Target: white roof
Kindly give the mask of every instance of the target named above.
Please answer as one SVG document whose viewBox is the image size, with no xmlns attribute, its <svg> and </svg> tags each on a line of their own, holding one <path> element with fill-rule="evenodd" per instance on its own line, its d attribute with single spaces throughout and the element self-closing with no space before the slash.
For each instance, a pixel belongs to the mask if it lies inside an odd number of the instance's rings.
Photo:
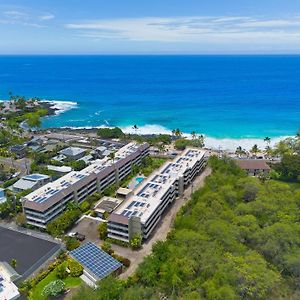
<svg viewBox="0 0 300 300">
<path fill-rule="evenodd" d="M 12 300 L 17 299 L 20 295 L 17 287 L 11 280 L 10 274 L 9 273 L 6 269 L 3 264 L 0 264 L 0 298 L 1 300 L 3 299 Z"/>
<path fill-rule="evenodd" d="M 173 160 L 166 163 L 158 170 L 153 173 L 138 186 L 133 195 L 123 202 L 114 213 L 122 215 L 129 218 L 132 216 L 140 217 L 142 223 L 145 223 L 159 205 L 163 196 L 168 189 L 173 187 L 176 180 L 183 175 L 186 170 L 194 166 L 205 155 L 205 151 L 198 149 L 186 149 L 182 154 Z"/>
<path fill-rule="evenodd" d="M 61 166 L 47 165 L 47 169 L 50 170 L 63 173 L 67 173 L 72 171 L 72 168 L 68 166 Z"/>
<path fill-rule="evenodd" d="M 140 145 L 133 143 L 129 143 L 117 151 L 115 154 L 114 162 L 108 157 L 96 161 L 82 170 L 80 171 L 72 171 L 58 179 L 45 185 L 26 196 L 23 198 L 27 201 L 31 201 L 42 202 L 46 201 L 55 194 L 67 188 L 71 185 L 73 185 L 84 178 L 92 174 L 97 174 L 107 167 L 111 166 L 115 163 L 120 159 L 126 157 L 132 153 L 136 152 Z"/>
</svg>

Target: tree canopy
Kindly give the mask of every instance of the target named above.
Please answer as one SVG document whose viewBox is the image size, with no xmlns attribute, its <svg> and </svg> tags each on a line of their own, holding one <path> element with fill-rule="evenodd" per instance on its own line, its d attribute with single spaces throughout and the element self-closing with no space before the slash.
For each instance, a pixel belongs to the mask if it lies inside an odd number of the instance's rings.
<svg viewBox="0 0 300 300">
<path fill-rule="evenodd" d="M 271 299 L 299 299 L 300 220 L 300 190 L 295 190 L 288 184 L 270 180 L 263 182 L 256 178 L 249 177 L 230 160 L 226 158 L 221 160 L 213 156 L 209 163 L 213 171 L 211 176 L 207 178 L 205 186 L 193 194 L 191 199 L 180 211 L 175 220 L 174 226 L 166 241 L 156 243 L 152 250 L 152 254 L 146 257 L 139 267 L 135 275 L 126 281 L 116 279 L 110 280 L 110 291 L 105 288 L 107 281 L 101 282 L 101 287 L 95 291 L 88 291 L 84 287 L 74 299 L 79 299 L 79 295 L 91 295 L 88 299 L 207 299 L 211 300 L 238 299 L 256 300 Z"/>
</svg>

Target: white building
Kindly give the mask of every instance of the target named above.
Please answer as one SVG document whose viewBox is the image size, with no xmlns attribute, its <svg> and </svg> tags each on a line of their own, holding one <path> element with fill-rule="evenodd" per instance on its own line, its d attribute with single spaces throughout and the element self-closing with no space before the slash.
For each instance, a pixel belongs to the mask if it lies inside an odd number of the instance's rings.
<svg viewBox="0 0 300 300">
<path fill-rule="evenodd" d="M 45 228 L 48 223 L 59 215 L 66 207 L 67 203 L 73 201 L 80 203 L 86 199 L 86 197 L 96 192 L 101 192 L 111 185 L 125 178 L 131 171 L 134 164 L 139 165 L 144 157 L 148 156 L 149 146 L 147 143 L 141 144 L 129 143 L 117 151 L 113 160 L 108 157 L 97 161 L 80 171 L 73 171 L 54 181 L 49 183 L 37 190 L 22 198 L 23 209 L 27 219 L 27 223 L 38 227 Z"/>
<path fill-rule="evenodd" d="M 34 190 L 42 186 L 51 181 L 51 178 L 47 175 L 35 173 L 36 174 L 32 174 L 24 176 L 12 185 L 12 190 L 15 192 L 20 192 L 31 189 L 32 190 Z"/>
<path fill-rule="evenodd" d="M 14 300 L 18 298 L 19 298 L 20 294 L 17 287 L 14 283 L 13 280 L 15 280 L 19 278 L 18 274 L 6 263 L 4 262 L 0 262 L 0 299 L 3 300 Z"/>
<path fill-rule="evenodd" d="M 136 234 L 142 235 L 143 239 L 147 239 L 161 218 L 163 213 L 170 203 L 183 193 L 184 189 L 192 182 L 196 175 L 200 173 L 203 168 L 205 151 L 197 149 L 186 149 L 183 153 L 172 161 L 165 164 L 157 171 L 141 183 L 131 196 L 120 205 L 115 212 L 111 214 L 108 223 L 108 237 L 128 242 Z"/>
</svg>

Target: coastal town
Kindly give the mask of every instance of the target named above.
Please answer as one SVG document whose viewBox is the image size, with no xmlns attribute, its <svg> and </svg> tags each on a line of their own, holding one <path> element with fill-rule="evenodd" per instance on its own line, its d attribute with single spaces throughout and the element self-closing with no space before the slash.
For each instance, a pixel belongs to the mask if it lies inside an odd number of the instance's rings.
<svg viewBox="0 0 300 300">
<path fill-rule="evenodd" d="M 291 160 L 299 144 L 298 137 L 281 142 L 274 148 L 270 148 L 270 138 L 265 138 L 266 149 L 258 149 L 257 144 L 247 151 L 239 146 L 235 152 L 205 148 L 205 136 L 192 132 L 189 138 L 183 136 L 180 129 L 174 129 L 171 135 L 153 135 L 125 134 L 118 127 L 94 129 L 41 128 L 42 118 L 55 114 L 50 102 L 11 95 L 11 99 L 1 103 L 0 156 L 0 241 L 0 299 L 10 300 L 26 297 L 30 299 L 48 299 L 52 296 L 61 295 L 62 299 L 68 299 L 82 286 L 96 287 L 107 278 L 116 277 L 122 280 L 129 280 L 157 243 L 165 241 L 173 231 L 176 216 L 184 211 L 197 191 L 206 184 L 206 180 L 214 170 L 214 159 L 234 164 L 237 169 L 252 180 L 245 184 L 245 197 L 250 201 L 257 193 L 259 183 L 285 180 L 289 176 L 298 179 L 298 167 Z"/>
</svg>

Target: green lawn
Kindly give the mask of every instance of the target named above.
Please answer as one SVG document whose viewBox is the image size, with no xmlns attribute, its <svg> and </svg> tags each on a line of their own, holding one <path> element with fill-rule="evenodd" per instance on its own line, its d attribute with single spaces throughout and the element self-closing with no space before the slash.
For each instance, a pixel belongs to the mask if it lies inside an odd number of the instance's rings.
<svg viewBox="0 0 300 300">
<path fill-rule="evenodd" d="M 42 295 L 42 292 L 45 286 L 49 284 L 51 282 L 58 279 L 56 276 L 55 270 L 54 270 L 46 277 L 37 284 L 33 289 L 31 294 L 28 298 L 28 300 L 45 300 L 48 298 L 47 297 Z M 66 283 L 66 288 L 70 288 L 72 287 L 79 286 L 82 282 L 82 280 L 78 277 L 67 277 L 67 278 L 62 280 Z"/>
</svg>

